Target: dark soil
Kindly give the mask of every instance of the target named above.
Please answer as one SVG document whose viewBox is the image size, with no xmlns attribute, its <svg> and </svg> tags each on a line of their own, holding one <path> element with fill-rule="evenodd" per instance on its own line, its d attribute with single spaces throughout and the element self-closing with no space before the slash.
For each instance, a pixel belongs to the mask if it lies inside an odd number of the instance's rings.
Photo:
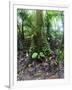
<svg viewBox="0 0 72 90">
<path fill-rule="evenodd" d="M 42 61 L 43 62 L 33 61 L 30 63 L 28 65 L 25 70 L 25 66 L 26 66 L 28 62 L 29 61 L 27 56 L 25 55 L 26 54 L 21 51 L 19 51 L 17 57 L 17 79 L 18 81 L 25 80 L 33 80 L 48 79 L 60 79 L 64 78 L 64 63 L 62 59 L 62 61 L 59 65 L 55 65 L 54 61 L 55 63 L 55 55 L 54 54 L 50 57 L 48 57 L 50 58 Z"/>
</svg>

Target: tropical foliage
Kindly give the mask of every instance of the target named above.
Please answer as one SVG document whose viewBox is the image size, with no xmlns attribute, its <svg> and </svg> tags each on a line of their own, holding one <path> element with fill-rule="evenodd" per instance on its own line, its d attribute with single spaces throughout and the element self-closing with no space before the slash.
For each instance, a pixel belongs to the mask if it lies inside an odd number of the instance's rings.
<svg viewBox="0 0 72 90">
<path fill-rule="evenodd" d="M 38 61 L 49 60 L 49 59 L 51 56 L 53 52 L 56 56 L 55 57 L 55 64 L 60 64 L 58 63 L 64 59 L 64 16 L 63 11 L 47 10 L 31 10 L 17 9 L 17 49 L 18 51 L 22 50 L 25 54 L 28 53 L 29 60 L 34 60 Z"/>
</svg>

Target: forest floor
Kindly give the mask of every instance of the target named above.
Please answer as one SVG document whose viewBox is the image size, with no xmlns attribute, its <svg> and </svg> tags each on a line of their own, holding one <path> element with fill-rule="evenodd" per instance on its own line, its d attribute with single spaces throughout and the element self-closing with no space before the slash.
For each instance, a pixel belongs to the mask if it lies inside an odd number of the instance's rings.
<svg viewBox="0 0 72 90">
<path fill-rule="evenodd" d="M 28 59 L 25 54 L 21 51 L 19 51 L 17 57 L 17 79 L 18 81 L 27 80 L 35 80 L 50 79 L 60 79 L 64 78 L 64 61 L 62 61 L 57 67 L 54 63 L 55 59 L 53 58 L 56 56 L 53 55 L 49 58 L 52 60 L 45 60 L 42 62 L 33 61 L 33 62 L 28 65 L 26 69 L 24 69 L 24 68 L 28 61 Z"/>
</svg>

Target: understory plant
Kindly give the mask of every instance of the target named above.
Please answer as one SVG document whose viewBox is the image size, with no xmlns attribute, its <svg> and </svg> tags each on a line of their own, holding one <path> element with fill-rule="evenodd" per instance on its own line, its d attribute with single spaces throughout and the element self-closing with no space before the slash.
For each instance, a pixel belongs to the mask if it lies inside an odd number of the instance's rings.
<svg viewBox="0 0 72 90">
<path fill-rule="evenodd" d="M 64 61 L 64 51 L 60 49 L 57 49 L 56 52 L 57 55 L 56 56 L 55 64 L 59 64 L 63 59 Z"/>
<path fill-rule="evenodd" d="M 32 59 L 38 59 L 45 58 L 45 54 L 44 56 L 43 52 L 37 53 L 38 52 L 34 52 L 32 55 Z"/>
</svg>

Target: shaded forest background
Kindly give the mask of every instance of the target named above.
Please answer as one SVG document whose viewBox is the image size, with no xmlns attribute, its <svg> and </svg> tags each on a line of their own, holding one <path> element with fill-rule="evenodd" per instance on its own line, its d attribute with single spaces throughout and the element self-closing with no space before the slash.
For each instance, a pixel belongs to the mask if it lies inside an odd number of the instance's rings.
<svg viewBox="0 0 72 90">
<path fill-rule="evenodd" d="M 64 78 L 64 15 L 63 11 L 47 10 L 31 10 L 21 9 L 17 9 L 17 75 L 18 73 L 17 78 L 19 80 L 26 80 L 39 79 L 58 78 Z"/>
</svg>

